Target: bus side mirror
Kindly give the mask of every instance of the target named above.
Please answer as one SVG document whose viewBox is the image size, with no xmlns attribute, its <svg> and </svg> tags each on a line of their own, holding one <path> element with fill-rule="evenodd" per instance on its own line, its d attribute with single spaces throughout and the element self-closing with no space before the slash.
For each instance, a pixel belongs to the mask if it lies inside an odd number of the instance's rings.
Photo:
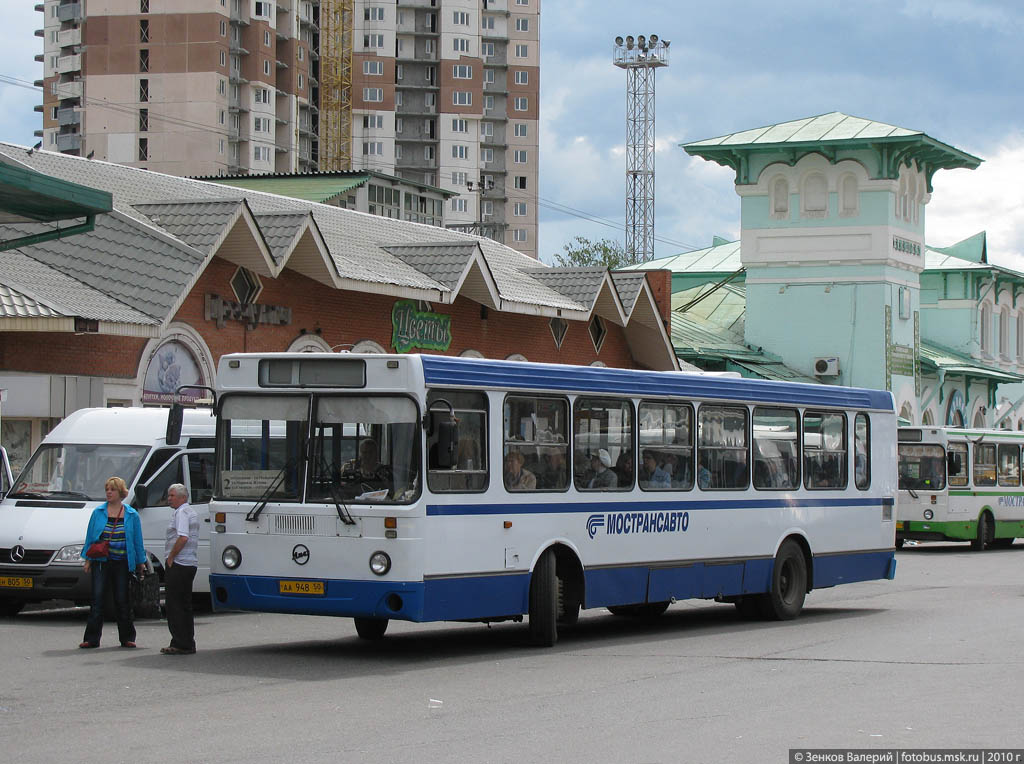
<svg viewBox="0 0 1024 764">
<path fill-rule="evenodd" d="M 133 505 L 136 510 L 144 508 L 148 505 L 148 485 L 144 484 L 138 484 L 134 490 L 134 496 L 135 500 Z"/>
<path fill-rule="evenodd" d="M 169 410 L 165 438 L 166 444 L 170 446 L 178 445 L 180 441 L 183 422 L 184 407 L 179 403 L 174 403 Z"/>
<path fill-rule="evenodd" d="M 947 453 L 948 471 L 949 474 L 959 474 L 962 470 L 962 461 L 960 453 Z"/>
<path fill-rule="evenodd" d="M 442 468 L 452 468 L 456 463 L 456 449 L 459 438 L 457 422 L 452 418 L 437 421 L 438 438 L 437 445 L 437 467 Z"/>
</svg>

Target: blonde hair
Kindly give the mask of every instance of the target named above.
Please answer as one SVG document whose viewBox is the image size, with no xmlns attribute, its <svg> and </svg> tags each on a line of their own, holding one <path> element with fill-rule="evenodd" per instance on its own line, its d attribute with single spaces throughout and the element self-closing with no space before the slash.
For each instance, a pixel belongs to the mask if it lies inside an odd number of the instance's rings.
<svg viewBox="0 0 1024 764">
<path fill-rule="evenodd" d="M 128 490 L 125 481 L 120 477 L 114 476 L 109 478 L 105 481 L 104 488 L 105 490 L 112 486 L 117 490 L 120 495 L 120 499 L 124 499 L 128 494 Z"/>
</svg>

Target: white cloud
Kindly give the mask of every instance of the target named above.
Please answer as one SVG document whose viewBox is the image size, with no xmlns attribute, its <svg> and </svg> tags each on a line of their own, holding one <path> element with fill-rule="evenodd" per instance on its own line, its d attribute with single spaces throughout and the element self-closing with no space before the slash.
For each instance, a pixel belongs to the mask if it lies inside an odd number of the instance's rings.
<svg viewBox="0 0 1024 764">
<path fill-rule="evenodd" d="M 948 246 L 983 230 L 987 231 L 989 261 L 1019 270 L 1024 270 L 1024 195 L 1021 191 L 1021 179 L 1024 175 L 1024 133 L 1016 132 L 1009 135 L 991 152 L 977 154 L 986 160 L 977 170 L 939 171 L 934 177 L 932 199 L 927 208 L 927 240 L 930 245 Z"/>
</svg>

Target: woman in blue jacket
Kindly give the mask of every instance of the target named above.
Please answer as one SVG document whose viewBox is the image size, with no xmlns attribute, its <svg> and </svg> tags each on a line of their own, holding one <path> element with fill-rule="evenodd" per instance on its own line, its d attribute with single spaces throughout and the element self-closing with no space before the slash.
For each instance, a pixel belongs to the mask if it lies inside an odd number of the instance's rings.
<svg viewBox="0 0 1024 764">
<path fill-rule="evenodd" d="M 92 573 L 92 603 L 81 648 L 99 648 L 103 624 L 103 607 L 105 592 L 109 587 L 113 592 L 120 644 L 125 648 L 135 648 L 136 633 L 129 601 L 129 577 L 132 570 L 141 575 L 144 571 L 145 555 L 140 517 L 136 510 L 122 501 L 128 493 L 125 481 L 119 477 L 110 477 L 105 484 L 106 502 L 95 509 L 90 518 L 82 553 L 85 571 Z M 91 559 L 86 555 L 90 546 L 101 539 L 109 542 L 108 556 Z"/>
</svg>

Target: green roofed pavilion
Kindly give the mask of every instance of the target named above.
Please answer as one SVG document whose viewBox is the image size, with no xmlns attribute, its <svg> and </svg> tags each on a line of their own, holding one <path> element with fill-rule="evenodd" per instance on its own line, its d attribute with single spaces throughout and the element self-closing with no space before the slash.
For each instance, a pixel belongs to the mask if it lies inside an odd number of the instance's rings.
<svg viewBox="0 0 1024 764">
<path fill-rule="evenodd" d="M 820 153 L 833 163 L 849 156 L 850 151 L 867 152 L 870 157 L 868 171 L 874 179 L 897 179 L 900 165 L 915 162 L 925 173 L 930 193 L 933 173 L 940 169 L 977 168 L 983 160 L 930 137 L 923 132 L 836 112 L 765 126 L 681 145 L 686 152 L 731 168 L 736 172 L 736 184 L 743 185 L 756 183 L 764 163 L 755 161 L 755 155 L 773 154 L 772 162 L 779 161 L 779 155 L 792 166 L 808 153 Z"/>
</svg>

